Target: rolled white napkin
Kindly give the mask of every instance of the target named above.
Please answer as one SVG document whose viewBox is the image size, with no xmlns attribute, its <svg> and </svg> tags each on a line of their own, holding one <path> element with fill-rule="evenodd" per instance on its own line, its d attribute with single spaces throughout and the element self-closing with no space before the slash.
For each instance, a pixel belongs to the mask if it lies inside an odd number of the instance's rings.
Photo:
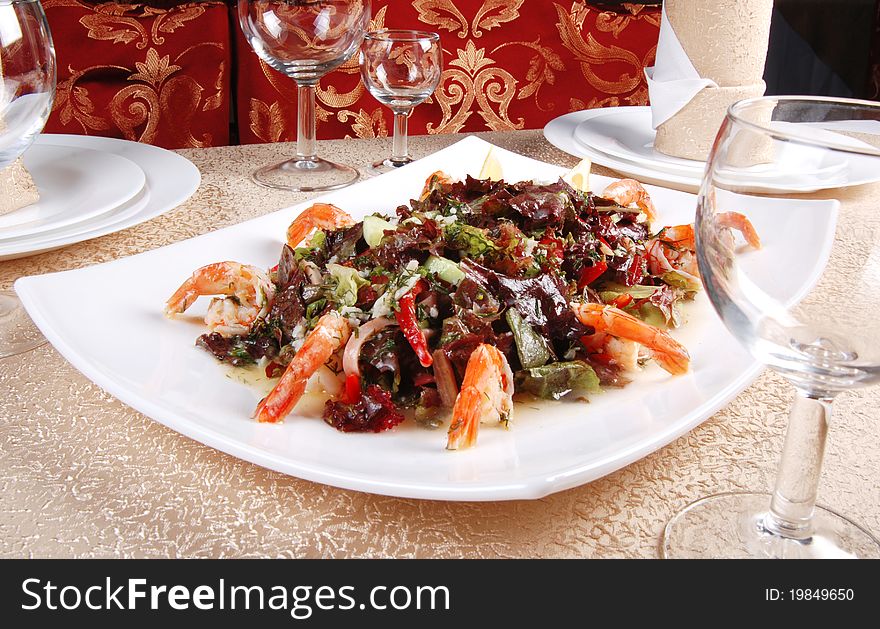
<svg viewBox="0 0 880 629">
<path fill-rule="evenodd" d="M 728 107 L 737 100 L 763 95 L 765 88 L 762 78 L 768 43 L 773 0 L 666 0 L 664 4 L 655 67 L 646 69 L 651 103 L 653 124 L 657 132 L 654 147 L 665 154 L 695 160 L 705 160 Z"/>
<path fill-rule="evenodd" d="M 704 88 L 718 86 L 713 80 L 701 77 L 679 41 L 669 21 L 664 3 L 661 12 L 661 21 L 655 65 L 644 70 L 649 90 L 653 128 L 656 129 L 688 104 Z"/>
</svg>

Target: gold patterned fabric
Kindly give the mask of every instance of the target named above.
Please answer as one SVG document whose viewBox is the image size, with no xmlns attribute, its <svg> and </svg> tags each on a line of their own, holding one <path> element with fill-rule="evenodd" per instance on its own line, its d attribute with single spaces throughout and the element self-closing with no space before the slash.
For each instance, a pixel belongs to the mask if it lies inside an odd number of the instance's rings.
<svg viewBox="0 0 880 629">
<path fill-rule="evenodd" d="M 445 61 L 441 82 L 433 97 L 415 109 L 410 121 L 410 133 L 451 133 L 471 131 L 539 128 L 558 115 L 581 109 L 606 106 L 646 104 L 648 96 L 642 68 L 653 63 L 659 29 L 659 7 L 630 4 L 610 6 L 578 0 L 551 2 L 527 0 L 373 0 L 372 28 L 414 28 L 439 32 Z M 296 98 L 293 82 L 258 60 L 240 33 L 236 36 L 238 127 L 241 143 L 295 140 Z M 368 94 L 361 82 L 356 58 L 323 78 L 318 89 L 318 138 L 388 136 L 392 114 Z"/>
<path fill-rule="evenodd" d="M 89 3 L 84 0 L 45 0 L 44 5 L 55 39 L 59 68 L 58 95 L 46 131 L 112 136 L 175 148 L 291 140 L 295 139 L 296 95 L 292 80 L 264 65 L 246 43 L 237 22 L 235 1 L 176 3 L 172 0 L 151 0 L 148 4 Z M 584 108 L 646 104 L 648 99 L 642 68 L 653 63 L 659 29 L 659 7 L 636 4 L 607 5 L 582 0 L 372 0 L 372 28 L 412 28 L 436 31 L 441 35 L 444 69 L 438 90 L 428 101 L 416 108 L 410 122 L 411 134 L 540 128 L 559 115 Z M 317 92 L 318 138 L 387 137 L 391 128 L 391 113 L 372 98 L 361 83 L 356 57 L 322 79 Z"/>
<path fill-rule="evenodd" d="M 399 499 L 333 488 L 264 469 L 189 439 L 131 409 L 82 376 L 50 344 L 0 362 L 0 557 L 458 557 L 491 558 L 530 557 L 596 558 L 607 557 L 657 557 L 659 537 L 669 517 L 695 499 L 716 492 L 772 489 L 793 391 L 784 378 L 769 371 L 706 422 L 652 454 L 590 484 L 535 500 L 478 503 Z M 289 145 L 268 145 L 184 150 L 202 173 L 202 184 L 195 196 L 166 214 L 124 231 L 30 258 L 0 262 L 0 288 L 8 289 L 19 276 L 78 268 L 139 253 L 261 216 L 269 210 L 305 201 L 312 195 L 267 189 L 248 180 L 255 165 L 274 163 L 289 156 Z M 848 392 L 835 401 L 838 420 L 831 423 L 820 491 L 822 503 L 852 518 L 874 534 L 880 534 L 880 494 L 877 477 L 880 461 L 880 386 Z M 550 146 L 537 131 L 485 133 L 486 140 L 525 155 L 566 167 L 578 160 Z M 367 164 L 387 155 L 387 141 L 333 141 L 321 149 L 342 163 Z M 880 207 L 880 183 L 839 190 L 845 210 Z M 415 158 L 427 156 L 459 139 L 451 134 L 414 137 L 409 145 Z M 841 285 L 847 285 L 846 268 L 839 268 Z"/>
<path fill-rule="evenodd" d="M 44 0 L 43 4 L 53 34 L 58 62 L 58 86 L 52 114 L 46 126 L 48 132 L 101 135 L 139 141 L 169 148 L 202 147 L 228 144 L 231 98 L 230 70 L 232 66 L 228 8 L 224 2 L 185 3 L 165 9 L 142 4 L 122 4 L 111 2 L 89 4 L 80 0 Z"/>
</svg>

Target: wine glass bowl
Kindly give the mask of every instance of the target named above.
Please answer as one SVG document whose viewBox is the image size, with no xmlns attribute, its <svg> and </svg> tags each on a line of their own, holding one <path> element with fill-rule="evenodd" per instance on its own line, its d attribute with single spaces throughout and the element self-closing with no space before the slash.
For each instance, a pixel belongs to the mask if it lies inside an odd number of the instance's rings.
<svg viewBox="0 0 880 629">
<path fill-rule="evenodd" d="M 730 332 L 761 362 L 785 377 L 796 391 L 773 493 L 724 494 L 703 498 L 676 515 L 666 528 L 663 543 L 664 557 L 880 557 L 880 545 L 870 532 L 834 511 L 815 505 L 833 399 L 842 392 L 880 383 L 880 218 L 874 198 L 880 194 L 880 103 L 803 97 L 765 97 L 738 102 L 730 108 L 709 158 L 699 196 L 695 229 L 699 270 L 710 301 Z M 749 219 L 764 243 L 760 249 L 747 248 L 731 224 L 732 212 Z"/>
<path fill-rule="evenodd" d="M 42 130 L 51 110 L 56 84 L 56 68 L 54 47 L 44 12 L 38 0 L 0 0 L 0 174 L 26 150 Z M 29 319 L 16 295 L 9 291 L 0 291 L 0 358 L 16 355 L 44 344 L 46 340 Z"/>
<path fill-rule="evenodd" d="M 320 78 L 352 57 L 358 50 L 370 19 L 370 0 L 238 0 L 239 21 L 245 38 L 258 56 L 272 68 L 289 76 L 297 83 L 298 91 L 297 149 L 295 158 L 256 170 L 251 177 L 256 183 L 271 188 L 304 192 L 333 190 L 349 185 L 360 177 L 354 168 L 318 158 L 316 151 L 315 86 Z"/>
<path fill-rule="evenodd" d="M 308 2 L 295 2 L 275 0 L 252 0 L 239 3 L 239 16 L 245 38 L 258 56 L 274 69 L 292 78 L 299 84 L 315 83 L 325 74 L 339 66 L 356 52 L 361 42 L 369 14 L 362 1 L 328 0 Z"/>
<path fill-rule="evenodd" d="M 407 122 L 413 108 L 431 96 L 439 84 L 442 70 L 442 60 L 439 35 L 433 32 L 406 30 L 383 29 L 367 33 L 361 46 L 360 58 L 361 74 L 364 84 L 373 97 L 392 110 L 394 117 L 394 136 L 391 156 L 372 165 L 371 172 L 378 174 L 406 164 L 412 161 L 407 148 Z"/>
<path fill-rule="evenodd" d="M 51 110 L 56 82 L 56 72 L 54 48 L 45 15 L 38 0 L 0 0 L 0 170 L 4 169 L 24 152 L 43 128 Z"/>
</svg>

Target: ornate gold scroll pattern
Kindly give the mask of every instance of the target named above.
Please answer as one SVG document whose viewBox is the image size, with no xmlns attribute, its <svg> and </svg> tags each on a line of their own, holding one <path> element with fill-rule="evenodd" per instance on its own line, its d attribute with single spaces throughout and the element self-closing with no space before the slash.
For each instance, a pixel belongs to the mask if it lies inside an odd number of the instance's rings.
<svg viewBox="0 0 880 629">
<path fill-rule="evenodd" d="M 206 132 L 200 139 L 192 136 L 192 121 L 201 103 L 204 90 L 190 75 L 178 74 L 182 66 L 171 62 L 170 55 L 160 56 L 156 49 L 150 47 L 143 62 L 135 62 L 136 72 L 129 75 L 128 80 L 135 83 L 122 89 L 114 95 L 109 104 L 111 118 L 127 139 L 148 143 L 155 142 L 163 112 L 175 112 L 164 119 L 175 138 L 184 146 L 198 148 L 211 145 L 212 136 Z M 207 42 L 189 47 L 176 58 L 174 62 L 180 62 L 182 57 L 204 46 L 221 46 L 217 43 Z M 144 131 L 137 132 L 142 126 Z"/>
<path fill-rule="evenodd" d="M 373 109 L 371 113 L 362 108 L 357 112 L 349 110 L 345 110 L 337 112 L 337 119 L 343 123 L 347 123 L 350 118 L 352 121 L 351 127 L 356 138 L 367 138 L 388 137 L 388 130 L 382 108 Z M 352 137 L 347 135 L 346 138 Z"/>
<path fill-rule="evenodd" d="M 155 48 L 149 48 L 143 61 L 135 62 L 135 71 L 122 66 L 113 65 L 93 66 L 79 71 L 69 67 L 70 77 L 58 85 L 55 105 L 62 126 L 76 120 L 84 131 L 110 129 L 107 119 L 95 115 L 95 106 L 87 89 L 77 84 L 88 73 L 115 70 L 128 75 L 127 80 L 133 83 L 118 91 L 111 99 L 108 107 L 110 117 L 126 139 L 152 144 L 156 139 L 163 112 L 174 112 L 174 116 L 167 116 L 165 122 L 182 145 L 189 147 L 202 147 L 211 145 L 212 135 L 204 134 L 200 140 L 192 135 L 191 127 L 195 113 L 202 102 L 203 89 L 192 77 L 178 73 L 183 67 L 171 62 L 170 55 L 160 56 Z M 223 67 L 214 85 L 219 91 L 204 102 L 203 111 L 219 107 L 217 94 L 222 94 L 222 86 L 225 80 Z M 185 55 L 203 46 L 220 46 L 220 44 L 207 42 L 190 47 L 178 56 L 175 63 Z"/>
<path fill-rule="evenodd" d="M 66 126 L 76 119 L 85 133 L 89 130 L 105 130 L 110 128 L 109 124 L 104 118 L 94 115 L 95 107 L 87 88 L 77 85 L 77 81 L 83 76 L 93 70 L 100 70 L 104 71 L 114 69 L 128 73 L 128 69 L 121 66 L 94 66 L 78 71 L 69 66 L 70 77 L 57 85 L 55 99 L 53 108 L 59 111 L 59 119 L 62 125 Z"/>
<path fill-rule="evenodd" d="M 469 21 L 452 0 L 414 0 L 413 5 L 419 15 L 419 20 L 424 23 L 457 34 L 459 38 L 466 39 L 471 32 L 474 38 L 479 38 L 484 34 L 482 29 L 489 30 L 500 26 L 504 23 L 514 21 L 520 16 L 519 10 L 525 0 L 485 0 L 477 11 L 473 19 Z"/>
<path fill-rule="evenodd" d="M 642 70 L 649 58 L 653 58 L 656 46 L 649 51 L 643 61 L 635 53 L 617 46 L 603 46 L 589 33 L 584 38 L 572 19 L 569 11 L 554 2 L 559 20 L 557 26 L 563 46 L 567 48 L 579 62 L 583 75 L 592 86 L 605 94 L 614 95 L 631 92 L 644 82 Z M 611 63 L 621 63 L 631 68 L 612 79 L 606 79 L 599 76 L 593 69 Z"/>
<path fill-rule="evenodd" d="M 265 142 L 279 142 L 282 138 L 282 134 L 286 131 L 285 118 L 281 106 L 279 102 L 274 102 L 269 105 L 253 97 L 250 101 L 249 115 L 250 129 L 256 137 Z"/>
<path fill-rule="evenodd" d="M 551 102 L 546 106 L 542 106 L 538 100 L 538 93 L 544 82 L 551 86 L 555 84 L 556 78 L 554 71 L 565 71 L 566 67 L 560 56 L 551 48 L 540 44 L 540 37 L 533 42 L 520 41 L 502 44 L 492 50 L 492 54 L 505 47 L 513 45 L 521 45 L 533 50 L 538 53 L 531 58 L 525 78 L 527 82 L 518 92 L 517 99 L 521 100 L 533 95 L 536 107 L 541 111 L 552 111 L 555 107 L 555 103 Z"/>
<path fill-rule="evenodd" d="M 205 8 L 196 4 L 180 6 L 173 11 L 135 4 L 104 3 L 92 6 L 73 0 L 51 0 L 44 5 L 47 9 L 59 6 L 75 6 L 90 9 L 90 13 L 80 18 L 79 23 L 87 29 L 89 39 L 108 41 L 115 44 L 128 45 L 134 43 L 135 47 L 141 50 L 146 49 L 151 43 L 157 47 L 165 43 L 165 35 L 172 33 L 186 24 L 204 14 Z M 155 16 L 149 32 L 143 22 L 143 18 Z"/>
<path fill-rule="evenodd" d="M 457 50 L 457 58 L 451 61 L 448 68 L 441 75 L 440 85 L 433 95 L 441 108 L 442 118 L 436 128 L 432 122 L 425 125 L 429 134 L 457 132 L 461 130 L 472 112 L 470 107 L 476 102 L 478 109 L 477 113 L 483 118 L 487 127 L 492 130 L 511 130 L 524 128 L 525 120 L 521 117 L 515 123 L 508 117 L 508 108 L 516 93 L 517 80 L 505 69 L 493 66 L 494 60 L 485 56 L 485 48 L 476 48 L 473 40 L 468 40 L 465 47 Z"/>
<path fill-rule="evenodd" d="M 617 11 L 602 11 L 598 13 L 595 21 L 596 27 L 599 31 L 610 32 L 616 40 L 633 20 L 641 19 L 659 28 L 660 17 L 658 13 L 648 12 L 644 12 L 645 5 L 623 4 L 622 7 L 627 11 L 626 15 Z"/>
</svg>

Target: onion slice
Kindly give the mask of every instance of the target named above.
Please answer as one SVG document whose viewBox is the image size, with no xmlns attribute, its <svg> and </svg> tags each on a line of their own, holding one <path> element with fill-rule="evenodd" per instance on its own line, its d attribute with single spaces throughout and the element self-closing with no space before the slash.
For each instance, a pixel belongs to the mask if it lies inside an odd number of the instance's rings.
<svg viewBox="0 0 880 629">
<path fill-rule="evenodd" d="M 343 369 L 346 375 L 356 375 L 360 376 L 359 367 L 359 355 L 363 344 L 373 335 L 380 330 L 391 325 L 396 325 L 396 321 L 385 317 L 380 317 L 369 321 L 355 329 L 350 336 L 343 353 Z"/>
</svg>

